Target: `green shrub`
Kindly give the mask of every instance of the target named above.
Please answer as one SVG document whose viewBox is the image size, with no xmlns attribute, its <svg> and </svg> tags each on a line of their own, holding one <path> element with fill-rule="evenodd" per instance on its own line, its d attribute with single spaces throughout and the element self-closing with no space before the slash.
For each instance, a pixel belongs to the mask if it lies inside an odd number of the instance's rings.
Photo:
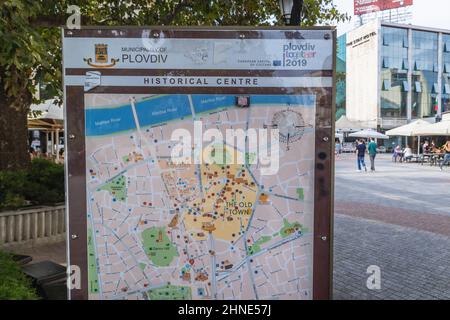
<svg viewBox="0 0 450 320">
<path fill-rule="evenodd" d="M 35 291 L 32 287 L 30 281 L 21 270 L 19 265 L 13 260 L 10 254 L 0 251 L 0 300 L 34 300 L 39 299 Z"/>
<path fill-rule="evenodd" d="M 16 208 L 25 205 L 26 203 L 24 196 L 22 192 L 24 188 L 24 183 L 26 180 L 26 171 L 0 171 L 0 209 Z"/>
<path fill-rule="evenodd" d="M 46 205 L 53 204 L 64 201 L 64 166 L 44 159 L 33 159 L 30 170 L 4 171 L 0 171 L 0 210 L 11 209 L 22 207 L 28 204 L 33 205 Z"/>
</svg>

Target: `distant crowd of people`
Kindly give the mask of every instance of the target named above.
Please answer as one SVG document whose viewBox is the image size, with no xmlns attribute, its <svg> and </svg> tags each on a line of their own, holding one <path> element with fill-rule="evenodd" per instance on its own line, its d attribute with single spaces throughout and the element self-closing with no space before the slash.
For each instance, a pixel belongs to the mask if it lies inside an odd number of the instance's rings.
<svg viewBox="0 0 450 320">
<path fill-rule="evenodd" d="M 426 140 L 420 146 L 418 156 L 414 155 L 410 147 L 406 145 L 406 148 L 402 150 L 399 144 L 394 150 L 393 155 L 393 159 L 396 163 L 398 158 L 401 161 L 410 161 L 414 156 L 418 157 L 431 156 L 437 157 L 442 157 L 442 161 L 440 163 L 440 168 L 442 171 L 444 166 L 450 163 L 450 140 L 447 140 L 439 149 L 436 145 L 434 141 L 428 142 L 430 141 Z"/>
<path fill-rule="evenodd" d="M 403 149 L 399 144 L 393 149 L 392 160 L 395 162 L 411 161 L 414 157 L 419 158 L 425 155 L 437 155 L 443 157 L 439 164 L 441 171 L 443 167 L 450 164 L 450 139 L 438 149 L 433 141 L 432 142 L 426 141 L 420 146 L 419 155 L 415 155 L 409 144 Z M 370 169 L 373 173 L 375 170 L 375 161 L 378 151 L 378 145 L 372 137 L 367 144 L 364 139 L 357 139 L 355 145 L 355 150 L 357 157 L 357 172 L 368 171 L 365 161 L 366 152 L 369 156 L 370 162 Z M 336 140 L 336 154 L 338 157 L 342 150 L 342 146 L 340 142 Z"/>
<path fill-rule="evenodd" d="M 406 145 L 406 147 L 402 149 L 403 148 L 399 145 L 398 145 L 394 148 L 393 152 L 392 159 L 395 163 L 396 162 L 410 161 L 413 159 L 414 155 L 413 151 L 412 150 L 409 145 Z"/>
</svg>

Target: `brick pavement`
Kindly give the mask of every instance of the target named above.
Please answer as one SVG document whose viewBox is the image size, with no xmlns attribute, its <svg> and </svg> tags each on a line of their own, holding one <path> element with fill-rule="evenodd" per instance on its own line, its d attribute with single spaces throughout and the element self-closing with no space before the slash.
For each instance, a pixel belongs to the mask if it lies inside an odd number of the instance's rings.
<svg viewBox="0 0 450 320">
<path fill-rule="evenodd" d="M 450 216 L 435 214 L 428 214 L 421 211 L 403 209 L 370 204 L 354 202 L 347 202 L 337 201 L 335 204 L 335 212 L 342 213 L 348 216 L 357 217 L 373 220 L 406 227 L 414 228 L 420 230 L 432 232 L 450 237 Z"/>
<path fill-rule="evenodd" d="M 439 299 L 450 299 L 450 238 L 440 235 L 386 223 L 341 215 L 336 215 L 335 232 L 334 299 Z M 381 290 L 369 290 L 366 286 L 367 277 L 366 270 L 371 265 L 376 265 L 380 267 L 381 273 Z"/>
<path fill-rule="evenodd" d="M 391 162 L 389 156 L 381 156 L 378 160 L 378 171 L 374 173 L 356 173 L 354 155 L 347 155 L 336 161 L 334 253 L 334 299 L 450 299 L 450 170 L 441 173 L 438 168 L 413 164 L 396 164 Z M 371 265 L 378 265 L 381 270 L 381 290 L 369 290 L 366 286 L 367 277 L 366 270 Z"/>
</svg>

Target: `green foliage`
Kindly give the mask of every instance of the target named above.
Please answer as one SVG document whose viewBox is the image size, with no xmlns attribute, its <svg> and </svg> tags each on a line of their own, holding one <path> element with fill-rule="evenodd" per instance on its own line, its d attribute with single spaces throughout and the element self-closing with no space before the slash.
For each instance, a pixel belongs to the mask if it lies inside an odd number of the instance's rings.
<svg viewBox="0 0 450 320">
<path fill-rule="evenodd" d="M 15 209 L 29 204 L 34 205 L 44 205 L 53 204 L 64 201 L 64 166 L 56 164 L 44 159 L 33 159 L 30 170 L 4 171 L 0 171 L 0 210 L 9 209 Z"/>
<path fill-rule="evenodd" d="M 329 25 L 330 23 L 334 23 L 348 20 L 350 19 L 348 15 L 339 12 L 334 4 L 334 0 L 304 0 L 304 6 L 301 25 L 312 26 L 320 24 Z"/>
<path fill-rule="evenodd" d="M 32 287 L 29 279 L 24 275 L 19 266 L 12 258 L 10 254 L 0 251 L 0 300 L 37 300 L 38 297 L 35 291 Z"/>
<path fill-rule="evenodd" d="M 40 7 L 37 1 L 29 0 L 5 0 L 0 6 L 0 37 L 2 45 L 0 47 L 0 76 L 2 88 L 8 97 L 21 96 L 24 92 L 31 93 L 35 91 L 32 81 L 34 70 L 40 66 L 48 63 L 46 51 L 47 47 L 46 43 L 42 42 L 38 31 L 31 27 L 29 21 L 36 16 L 39 12 Z"/>
</svg>

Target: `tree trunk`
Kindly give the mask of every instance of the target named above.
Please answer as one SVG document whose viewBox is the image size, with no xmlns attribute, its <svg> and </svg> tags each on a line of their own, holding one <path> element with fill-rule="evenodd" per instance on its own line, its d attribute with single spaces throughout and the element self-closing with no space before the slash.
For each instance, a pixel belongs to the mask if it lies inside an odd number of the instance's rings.
<svg viewBox="0 0 450 320">
<path fill-rule="evenodd" d="M 28 92 L 24 92 L 22 97 L 15 100 L 6 96 L 2 85 L 0 88 L 0 170 L 5 170 L 24 169 L 29 167 L 31 162 L 30 160 L 29 149 L 27 121 L 27 117 L 29 106 L 25 101 L 32 101 L 28 98 L 29 94 Z"/>
</svg>

